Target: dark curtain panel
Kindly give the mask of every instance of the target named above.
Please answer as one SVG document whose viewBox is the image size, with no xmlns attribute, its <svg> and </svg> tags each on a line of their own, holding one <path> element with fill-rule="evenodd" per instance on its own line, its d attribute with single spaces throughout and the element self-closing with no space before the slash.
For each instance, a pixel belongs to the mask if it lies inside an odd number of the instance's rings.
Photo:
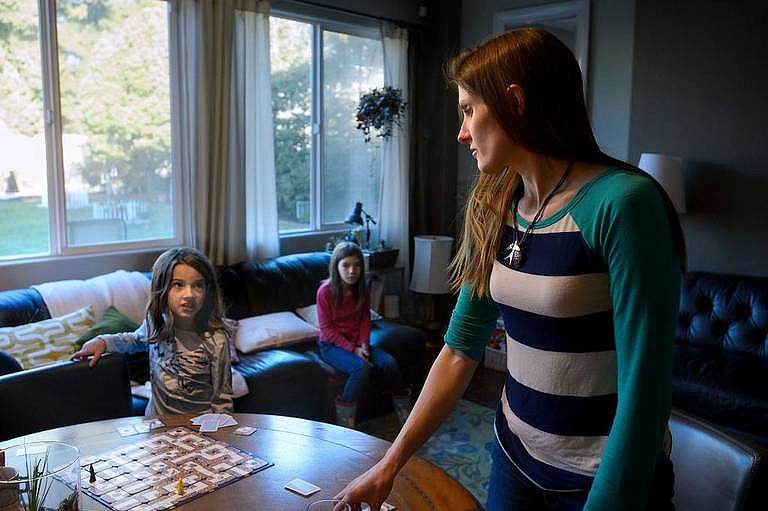
<svg viewBox="0 0 768 511">
<path fill-rule="evenodd" d="M 422 26 L 412 32 L 409 60 L 410 97 L 415 98 L 411 134 L 411 138 L 410 255 L 414 254 L 413 235 L 446 235 L 456 238 L 460 230 L 462 220 L 457 215 L 457 160 L 459 119 L 457 113 L 457 93 L 445 82 L 444 65 L 447 59 L 456 54 L 460 49 L 461 2 L 457 0 L 427 1 L 428 13 Z M 455 295 L 434 295 L 434 317 L 444 327 L 455 302 Z"/>
</svg>

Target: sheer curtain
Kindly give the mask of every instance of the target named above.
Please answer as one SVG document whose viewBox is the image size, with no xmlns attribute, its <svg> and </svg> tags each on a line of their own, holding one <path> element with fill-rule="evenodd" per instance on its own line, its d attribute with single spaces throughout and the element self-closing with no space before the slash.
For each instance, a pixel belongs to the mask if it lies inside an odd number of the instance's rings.
<svg viewBox="0 0 768 511">
<path fill-rule="evenodd" d="M 279 253 L 271 123 L 271 95 L 268 60 L 268 2 L 241 0 L 238 4 L 255 11 L 235 11 L 231 0 L 170 0 L 171 75 L 174 131 L 174 168 L 182 173 L 181 205 L 185 210 L 184 218 L 192 220 L 182 227 L 186 242 L 204 252 L 214 264 L 230 264 L 252 257 L 270 257 Z M 270 215 L 274 216 L 274 226 L 270 228 Z M 261 117 L 268 117 L 267 129 Z"/>
<path fill-rule="evenodd" d="M 236 12 L 233 69 L 233 91 L 237 92 L 238 103 L 233 103 L 233 119 L 237 119 L 238 142 L 234 145 L 239 149 L 231 160 L 231 167 L 244 176 L 244 196 L 245 226 L 245 249 L 248 259 L 263 259 L 279 255 L 279 241 L 272 110 L 269 40 L 269 2 L 263 1 L 257 3 L 254 10 Z"/>
<path fill-rule="evenodd" d="M 398 264 L 405 267 L 405 275 L 409 275 L 409 165 L 409 137 L 410 109 L 403 123 L 402 128 L 393 132 L 393 136 L 386 139 L 382 146 L 382 159 L 380 211 L 380 237 L 390 245 L 399 248 Z M 408 31 L 388 24 L 382 26 L 384 66 L 384 84 L 402 90 L 405 101 L 409 104 L 408 91 Z"/>
</svg>

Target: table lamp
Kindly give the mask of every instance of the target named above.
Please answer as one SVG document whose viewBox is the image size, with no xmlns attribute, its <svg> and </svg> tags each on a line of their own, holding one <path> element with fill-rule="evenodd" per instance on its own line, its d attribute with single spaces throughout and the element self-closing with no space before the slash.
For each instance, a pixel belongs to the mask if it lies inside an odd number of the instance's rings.
<svg viewBox="0 0 768 511">
<path fill-rule="evenodd" d="M 448 273 L 447 268 L 451 259 L 452 237 L 425 235 L 414 237 L 414 255 L 413 270 L 409 288 L 414 292 L 430 295 L 429 305 L 425 325 L 428 330 L 436 330 L 441 326 L 434 316 L 434 295 L 446 294 L 450 292 Z"/>
<path fill-rule="evenodd" d="M 376 222 L 372 216 L 363 210 L 363 206 L 361 202 L 356 202 L 355 207 L 346 220 L 345 223 L 355 225 L 363 225 L 365 222 L 366 230 L 366 239 L 365 248 L 369 248 L 370 236 L 371 234 L 370 223 L 376 224 Z"/>
<path fill-rule="evenodd" d="M 638 167 L 646 172 L 653 177 L 662 187 L 670 198 L 677 212 L 681 214 L 686 212 L 684 185 L 682 171 L 682 158 L 679 157 L 653 153 L 642 153 L 639 162 Z"/>
</svg>

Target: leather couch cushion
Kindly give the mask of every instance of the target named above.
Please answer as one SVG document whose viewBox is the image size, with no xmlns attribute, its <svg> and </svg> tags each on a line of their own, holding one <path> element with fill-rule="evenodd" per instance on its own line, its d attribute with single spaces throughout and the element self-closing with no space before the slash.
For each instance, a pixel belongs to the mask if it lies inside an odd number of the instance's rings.
<svg viewBox="0 0 768 511">
<path fill-rule="evenodd" d="M 673 401 L 674 405 L 711 421 L 747 431 L 768 433 L 768 359 L 725 351 L 717 347 L 707 346 L 685 346 L 678 345 L 675 350 L 673 361 Z"/>
<path fill-rule="evenodd" d="M 330 393 L 327 375 L 321 367 L 304 354 L 288 350 L 273 349 L 240 356 L 240 362 L 234 368 L 245 377 L 249 390 L 248 394 L 234 401 L 235 411 L 251 413 L 266 413 L 321 420 L 326 420 L 328 415 L 327 405 Z"/>
</svg>

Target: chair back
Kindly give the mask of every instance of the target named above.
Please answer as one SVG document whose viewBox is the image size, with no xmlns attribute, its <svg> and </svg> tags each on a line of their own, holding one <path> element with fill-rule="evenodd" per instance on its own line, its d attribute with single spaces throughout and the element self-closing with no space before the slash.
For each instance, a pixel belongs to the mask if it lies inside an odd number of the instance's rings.
<svg viewBox="0 0 768 511">
<path fill-rule="evenodd" d="M 103 357 L 95 367 L 90 368 L 87 361 L 62 362 L 0 376 L 0 408 L 2 415 L 0 422 L 0 441 L 49 429 L 87 422 L 131 415 L 131 397 L 126 358 L 124 354 L 114 353 Z"/>
<path fill-rule="evenodd" d="M 766 482 L 766 448 L 735 437 L 712 423 L 678 410 L 673 410 L 669 423 L 672 439 L 671 458 L 674 466 L 675 480 L 675 494 L 673 500 L 677 511 L 741 511 L 765 509 L 764 501 Z"/>
</svg>

